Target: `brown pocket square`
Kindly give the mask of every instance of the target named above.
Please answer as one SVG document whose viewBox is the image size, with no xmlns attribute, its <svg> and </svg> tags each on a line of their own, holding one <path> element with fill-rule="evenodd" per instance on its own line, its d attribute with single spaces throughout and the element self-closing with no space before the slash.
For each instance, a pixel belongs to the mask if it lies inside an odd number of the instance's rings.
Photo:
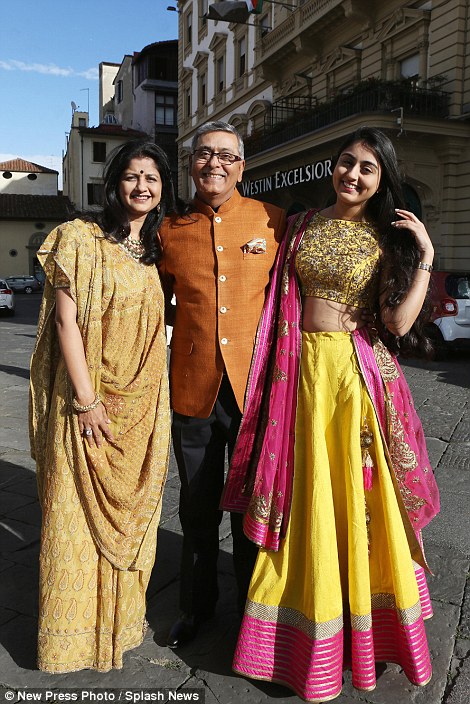
<svg viewBox="0 0 470 704">
<path fill-rule="evenodd" d="M 262 254 L 266 253 L 266 238 L 254 238 L 245 244 L 242 248 L 245 254 L 249 253 L 256 254 Z"/>
</svg>

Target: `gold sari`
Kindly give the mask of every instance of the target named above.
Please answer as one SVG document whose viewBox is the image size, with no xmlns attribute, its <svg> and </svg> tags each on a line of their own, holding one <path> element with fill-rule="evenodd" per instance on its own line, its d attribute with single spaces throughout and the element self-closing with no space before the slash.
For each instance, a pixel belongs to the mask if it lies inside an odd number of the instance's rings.
<svg viewBox="0 0 470 704">
<path fill-rule="evenodd" d="M 53 673 L 92 668 L 103 671 L 122 666 L 122 652 L 141 643 L 145 627 L 145 593 L 155 557 L 156 535 L 168 462 L 170 423 L 167 378 L 163 296 L 156 268 L 134 261 L 121 247 L 106 240 L 97 225 L 76 220 L 51 231 L 38 255 L 47 277 L 39 321 L 37 342 L 31 363 L 30 428 L 32 455 L 37 462 L 38 485 L 43 514 L 40 560 L 40 595 L 38 657 L 39 668 Z M 105 442 L 101 448 L 89 448 L 79 433 L 78 418 L 71 406 L 73 392 L 59 348 L 54 319 L 56 288 L 67 287 L 77 305 L 77 322 L 83 338 L 87 364 L 95 391 L 99 392 L 107 411 L 115 441 Z"/>
</svg>

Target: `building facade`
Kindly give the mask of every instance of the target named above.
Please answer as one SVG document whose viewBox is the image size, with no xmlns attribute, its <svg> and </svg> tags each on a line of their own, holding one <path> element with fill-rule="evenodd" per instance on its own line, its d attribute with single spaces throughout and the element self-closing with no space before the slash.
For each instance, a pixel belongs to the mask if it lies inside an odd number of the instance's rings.
<svg viewBox="0 0 470 704">
<path fill-rule="evenodd" d="M 103 171 L 106 160 L 112 150 L 132 139 L 145 138 L 146 134 L 136 130 L 127 129 L 111 121 L 95 127 L 88 127 L 88 113 L 75 110 L 72 116 L 72 122 L 70 132 L 67 138 L 66 152 L 63 159 L 63 194 L 68 197 L 78 211 L 86 210 L 102 204 L 103 186 Z"/>
<path fill-rule="evenodd" d="M 400 0 L 287 0 L 280 5 L 264 0 L 261 15 L 251 15 L 246 25 L 203 19 L 211 0 L 179 0 L 179 131 L 180 193 L 185 197 L 191 196 L 189 161 L 191 139 L 196 127 L 207 120 L 224 119 L 235 125 L 245 137 L 247 163 L 241 190 L 244 195 L 271 201 L 292 211 L 313 206 L 323 206 L 330 194 L 330 178 L 334 154 L 345 135 L 364 124 L 379 127 L 392 138 L 401 163 L 405 193 L 409 205 L 426 223 L 436 249 L 435 266 L 446 271 L 470 270 L 470 42 L 470 8 L 466 0 L 404 2 Z"/>
<path fill-rule="evenodd" d="M 147 139 L 156 143 L 164 149 L 168 155 L 176 184 L 177 180 L 177 134 L 178 56 L 177 39 L 150 44 L 132 55 L 125 55 L 121 63 L 101 62 L 99 66 L 99 127 L 89 127 L 89 114 L 73 108 L 71 129 L 67 138 L 66 151 L 63 161 L 63 190 L 78 210 L 85 210 L 102 204 L 103 168 L 110 151 L 131 139 Z"/>
<path fill-rule="evenodd" d="M 177 182 L 177 143 L 178 129 L 177 120 L 178 98 L 178 42 L 177 39 L 152 43 L 132 55 L 125 55 L 121 64 L 100 63 L 100 123 L 107 122 L 145 133 L 150 139 L 163 148 L 168 155 L 174 176 Z"/>
<path fill-rule="evenodd" d="M 41 269 L 36 255 L 46 236 L 53 228 L 69 218 L 72 208 L 69 200 L 58 192 L 58 172 L 31 162 L 20 158 L 0 163 L 0 277 L 19 275 L 41 275 Z"/>
</svg>

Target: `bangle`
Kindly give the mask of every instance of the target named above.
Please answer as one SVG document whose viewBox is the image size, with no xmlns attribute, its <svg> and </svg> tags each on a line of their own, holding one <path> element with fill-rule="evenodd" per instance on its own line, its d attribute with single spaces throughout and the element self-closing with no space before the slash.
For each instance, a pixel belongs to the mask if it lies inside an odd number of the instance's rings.
<svg viewBox="0 0 470 704">
<path fill-rule="evenodd" d="M 418 269 L 424 270 L 430 273 L 433 271 L 433 266 L 430 264 L 425 263 L 423 262 L 419 262 L 416 267 Z"/>
<path fill-rule="evenodd" d="M 100 394 L 96 394 L 95 399 L 90 404 L 86 405 L 80 405 L 74 396 L 72 402 L 73 409 L 78 413 L 84 413 L 94 409 L 101 403 L 101 399 L 99 395 Z"/>
</svg>

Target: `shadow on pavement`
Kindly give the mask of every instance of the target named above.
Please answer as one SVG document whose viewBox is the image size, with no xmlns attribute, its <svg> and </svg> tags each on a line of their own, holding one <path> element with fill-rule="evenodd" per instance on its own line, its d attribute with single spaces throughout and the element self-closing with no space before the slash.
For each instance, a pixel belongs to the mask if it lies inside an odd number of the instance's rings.
<svg viewBox="0 0 470 704">
<path fill-rule="evenodd" d="M 27 379 L 29 379 L 30 375 L 29 371 L 21 367 L 0 364 L 0 372 L 3 372 L 15 376 Z"/>
<path fill-rule="evenodd" d="M 15 662 L 19 667 L 31 670 L 36 668 L 37 616 L 38 592 L 38 567 L 40 528 L 40 511 L 37 496 L 35 473 L 20 466 L 4 460 L 0 460 L 0 560 L 2 575 L 0 582 L 0 641 Z"/>
<path fill-rule="evenodd" d="M 466 351 L 458 352 L 451 351 L 445 360 L 436 361 L 432 360 L 400 359 L 400 365 L 404 368 L 415 368 L 432 371 L 436 374 L 436 381 L 457 386 L 461 388 L 470 388 L 470 377 L 468 373 L 468 367 L 470 360 L 470 352 Z"/>
</svg>

